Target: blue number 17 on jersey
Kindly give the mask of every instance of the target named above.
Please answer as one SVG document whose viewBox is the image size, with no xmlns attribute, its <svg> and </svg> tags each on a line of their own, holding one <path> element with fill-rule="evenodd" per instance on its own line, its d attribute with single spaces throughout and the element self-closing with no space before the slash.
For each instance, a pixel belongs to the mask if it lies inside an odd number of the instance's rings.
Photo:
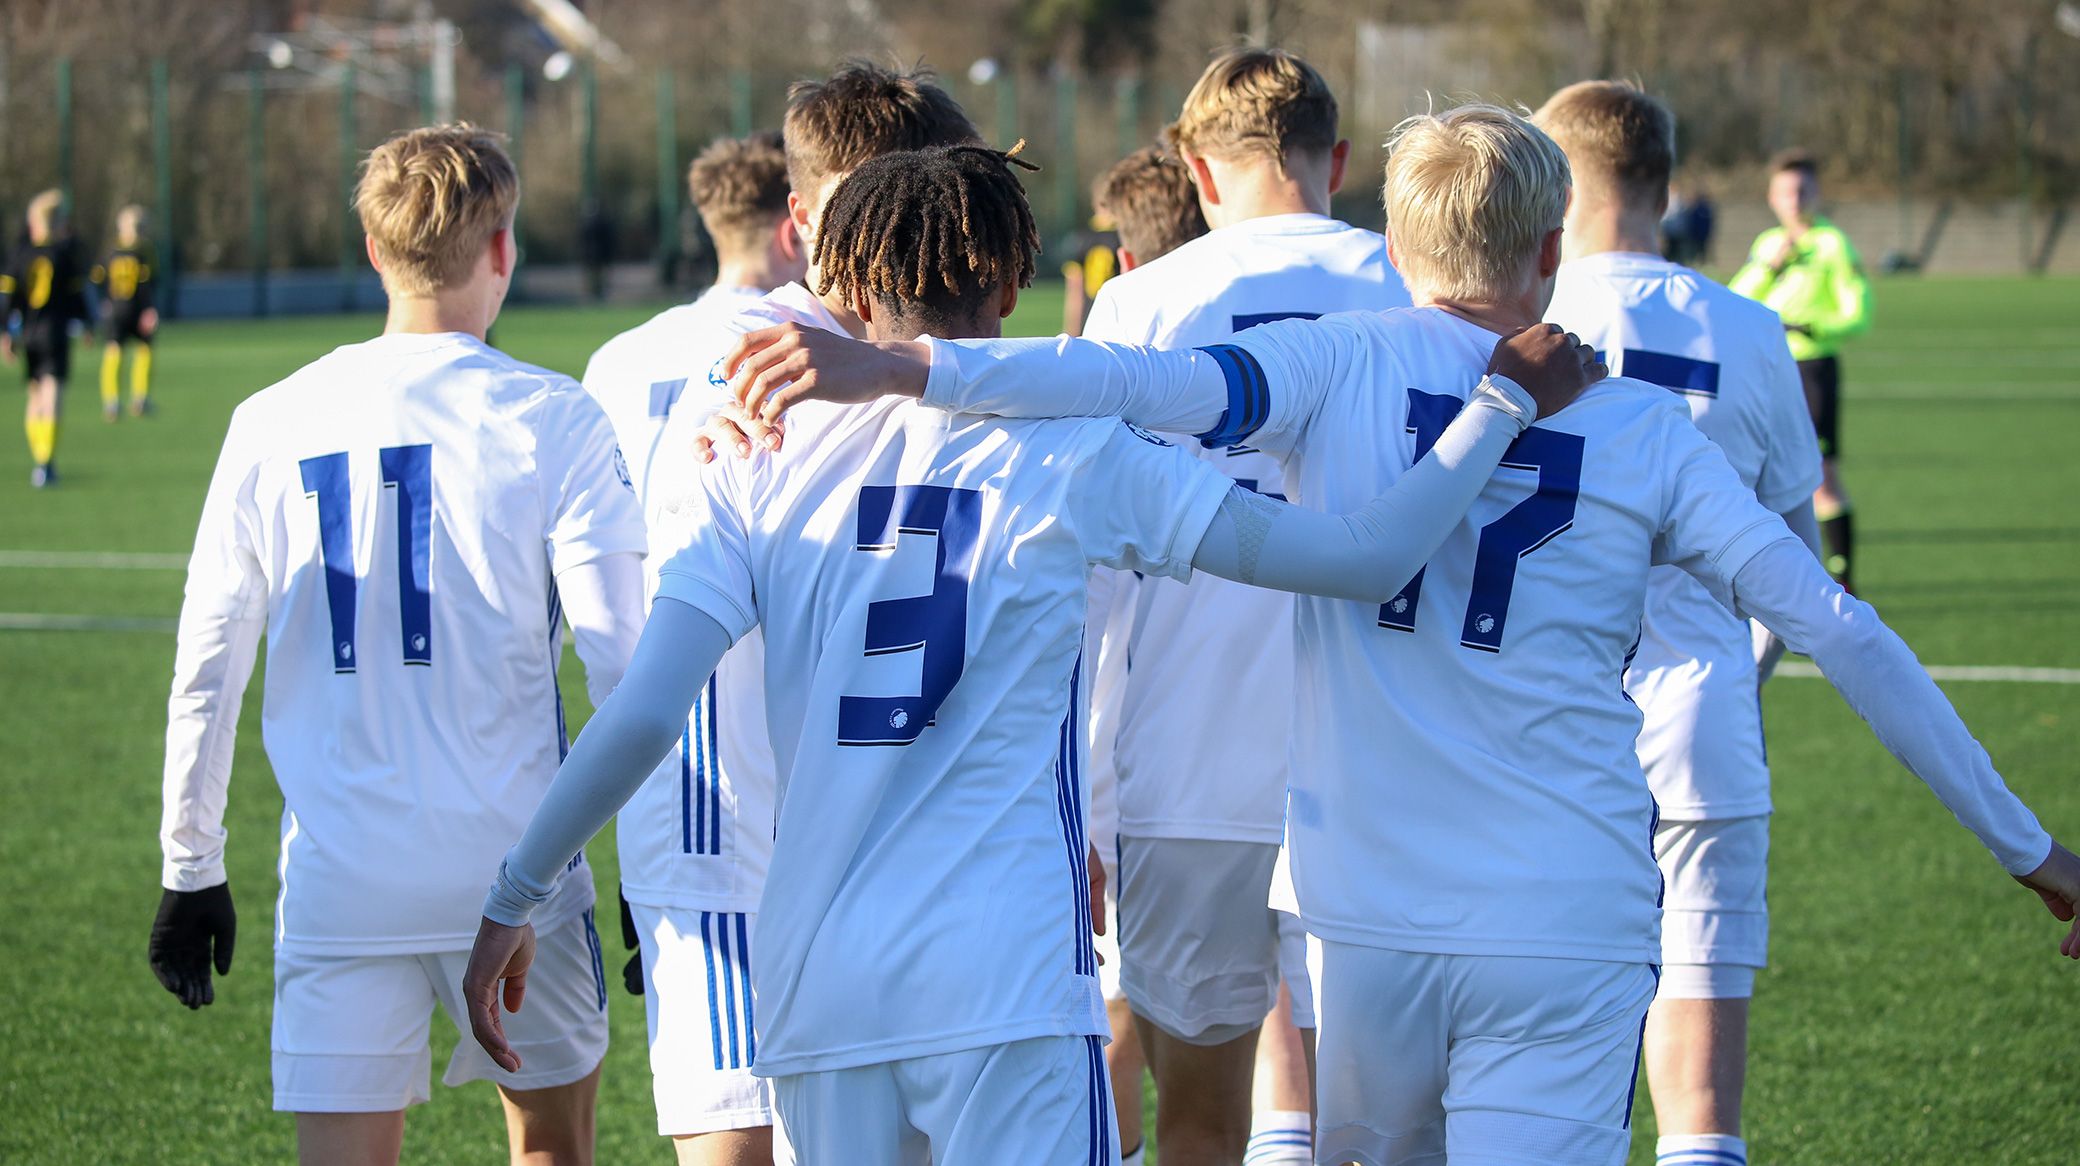
<svg viewBox="0 0 2080 1166">
<path fill-rule="evenodd" d="M 1503 454 L 1501 466 L 1536 471 L 1539 482 L 1532 495 L 1481 529 L 1468 602 L 1461 631 L 1461 646 L 1488 652 L 1500 652 L 1520 559 L 1537 551 L 1571 527 L 1578 503 L 1584 444 L 1582 436 L 1532 427 L 1524 431 Z M 1425 457 L 1465 404 L 1458 397 L 1409 390 L 1408 431 L 1416 436 L 1414 459 Z M 1378 626 L 1413 633 L 1426 570 L 1420 572 L 1396 595 L 1380 608 Z"/>
<path fill-rule="evenodd" d="M 906 745 L 917 740 L 964 671 L 968 589 L 980 533 L 982 495 L 978 490 L 940 486 L 863 486 L 859 500 L 856 551 L 892 552 L 904 536 L 937 536 L 932 590 L 929 594 L 873 602 L 868 607 L 864 651 L 867 656 L 920 652 L 920 689 L 915 696 L 879 697 L 841 696 L 838 731 L 840 745 Z"/>
</svg>

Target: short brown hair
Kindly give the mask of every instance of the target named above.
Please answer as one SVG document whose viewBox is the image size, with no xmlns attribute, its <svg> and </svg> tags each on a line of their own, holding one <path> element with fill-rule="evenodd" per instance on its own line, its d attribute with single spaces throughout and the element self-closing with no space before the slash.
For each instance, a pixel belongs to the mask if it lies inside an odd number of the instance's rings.
<svg viewBox="0 0 2080 1166">
<path fill-rule="evenodd" d="M 1467 104 L 1437 115 L 1420 115 L 1404 120 L 1389 139 L 1384 196 L 1389 229 L 1406 283 L 1419 299 L 1439 297 L 1493 300 L 1509 293 L 1524 264 L 1536 254 L 1545 235 L 1561 226 L 1570 185 L 1569 163 L 1562 149 L 1541 130 L 1513 112 L 1493 105 Z"/>
<path fill-rule="evenodd" d="M 1808 177 L 1817 179 L 1819 167 L 1818 158 L 1811 152 L 1801 148 L 1791 148 L 1779 152 L 1771 158 L 1769 169 L 1772 175 L 1787 171 L 1800 172 Z"/>
<path fill-rule="evenodd" d="M 1564 148 L 1577 186 L 1601 187 L 1607 184 L 1627 204 L 1651 205 L 1665 196 L 1675 165 L 1675 119 L 1666 105 L 1634 85 L 1621 81 L 1584 81 L 1558 90 L 1533 116 L 1533 121 Z"/>
<path fill-rule="evenodd" d="M 1164 150 L 1148 146 L 1127 156 L 1102 175 L 1092 187 L 1094 208 L 1115 222 L 1122 250 L 1131 252 L 1137 262 L 1148 262 L 1208 232 L 1199 204 L 1197 190 L 1184 166 Z"/>
<path fill-rule="evenodd" d="M 783 123 L 787 170 L 794 193 L 812 201 L 829 178 L 846 174 L 870 158 L 893 152 L 979 142 L 980 136 L 958 103 L 938 85 L 929 69 L 896 71 L 863 61 L 848 61 L 823 81 L 798 81 L 790 87 L 788 108 Z"/>
<path fill-rule="evenodd" d="M 782 136 L 778 131 L 767 131 L 740 138 L 721 138 L 712 143 L 695 158 L 688 170 L 689 189 L 697 210 L 718 251 L 733 255 L 758 251 L 776 223 L 787 214 L 788 182 Z"/>
<path fill-rule="evenodd" d="M 1297 55 L 1274 48 L 1237 48 L 1223 52 L 1208 65 L 1187 96 L 1178 121 L 1165 132 L 1169 142 L 1196 155 L 1229 158 L 1265 157 L 1281 164 L 1294 152 L 1327 152 L 1337 140 L 1338 103 L 1320 73 Z"/>
<path fill-rule="evenodd" d="M 493 235 L 511 226 L 519 195 L 517 171 L 502 145 L 505 136 L 465 123 L 418 128 L 393 137 L 371 152 L 364 162 L 353 205 L 383 267 L 386 287 L 394 294 L 423 295 L 465 283 Z"/>
</svg>

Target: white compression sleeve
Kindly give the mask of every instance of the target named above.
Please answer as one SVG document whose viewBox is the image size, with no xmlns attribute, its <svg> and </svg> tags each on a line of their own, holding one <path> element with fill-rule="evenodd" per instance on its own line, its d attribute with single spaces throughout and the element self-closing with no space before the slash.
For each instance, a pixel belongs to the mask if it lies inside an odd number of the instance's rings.
<svg viewBox="0 0 2080 1166">
<path fill-rule="evenodd" d="M 1205 352 L 1110 344 L 1062 336 L 1052 339 L 946 341 L 925 337 L 931 352 L 931 367 L 922 401 L 928 406 L 949 411 L 1019 417 L 1116 416 L 1148 428 L 1177 433 L 1199 433 L 1216 427 L 1229 406 L 1226 378 L 1215 360 Z"/>
<path fill-rule="evenodd" d="M 1734 576 L 1733 589 L 1737 609 L 1779 634 L 1792 649 L 1808 655 L 1883 743 L 1993 854 L 2010 874 L 2021 875 L 2036 869 L 2048 855 L 2053 841 L 2029 809 L 2005 786 L 1989 758 L 1906 644 L 1884 624 L 1870 606 L 1845 593 L 1799 540 L 1783 538 L 1760 551 Z"/>
<path fill-rule="evenodd" d="M 1759 623 L 1751 622 L 1751 638 L 1758 675 L 1758 683 L 1766 682 L 1770 678 L 1785 652 L 1784 642 Z M 1780 515 L 1794 534 L 1806 545 L 1817 559 L 1823 558 L 1820 533 L 1812 502 L 1809 498 Z"/>
<path fill-rule="evenodd" d="M 484 916 L 511 927 L 526 923 L 533 909 L 548 897 L 565 865 L 625 804 L 679 738 L 694 701 L 732 640 L 726 630 L 709 615 L 683 602 L 660 597 L 656 602 L 621 684 L 599 707 L 580 735 L 519 842 L 508 852 L 485 903 Z"/>
<path fill-rule="evenodd" d="M 1193 558 L 1194 568 L 1256 586 L 1370 602 L 1385 602 L 1406 585 L 1458 523 L 1489 480 L 1508 446 L 1537 415 L 1529 395 L 1506 378 L 1491 375 L 1424 458 L 1384 493 L 1352 515 L 1330 515 L 1298 507 L 1236 487 L 1222 503 Z"/>
<path fill-rule="evenodd" d="M 603 556 L 565 570 L 556 581 L 562 608 L 573 632 L 576 650 L 585 668 L 587 692 L 596 708 L 617 686 L 643 628 L 643 586 L 642 557 L 628 552 Z"/>
</svg>

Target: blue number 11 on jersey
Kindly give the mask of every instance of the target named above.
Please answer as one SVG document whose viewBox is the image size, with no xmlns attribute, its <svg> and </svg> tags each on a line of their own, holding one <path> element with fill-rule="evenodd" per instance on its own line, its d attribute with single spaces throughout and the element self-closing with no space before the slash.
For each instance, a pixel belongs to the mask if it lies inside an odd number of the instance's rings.
<svg viewBox="0 0 2080 1166">
<path fill-rule="evenodd" d="M 1461 633 L 1461 646 L 1489 652 L 1500 652 L 1519 561 L 1571 527 L 1578 500 L 1584 445 L 1582 436 L 1531 427 L 1523 432 L 1502 455 L 1501 466 L 1536 471 L 1539 483 L 1531 496 L 1481 529 L 1472 581 Z M 1416 436 L 1414 459 L 1425 457 L 1465 404 L 1460 398 L 1409 389 L 1408 431 Z M 1398 594 L 1379 608 L 1378 626 L 1401 631 L 1414 632 L 1425 571 L 1419 571 Z"/>
<path fill-rule="evenodd" d="M 431 445 L 421 444 L 381 449 L 380 468 L 384 489 L 394 492 L 396 500 L 402 660 L 407 665 L 431 665 L 430 548 L 432 520 Z M 334 671 L 341 674 L 355 672 L 357 578 L 355 571 L 348 454 L 342 452 L 306 458 L 299 463 L 305 493 L 317 500 L 320 546 L 331 625 Z"/>
</svg>

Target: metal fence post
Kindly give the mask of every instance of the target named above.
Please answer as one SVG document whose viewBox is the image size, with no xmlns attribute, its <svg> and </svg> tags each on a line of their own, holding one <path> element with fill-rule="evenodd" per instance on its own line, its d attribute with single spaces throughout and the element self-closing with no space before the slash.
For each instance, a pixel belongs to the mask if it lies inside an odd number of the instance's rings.
<svg viewBox="0 0 2080 1166">
<path fill-rule="evenodd" d="M 1054 149 L 1057 156 L 1049 161 L 1055 175 L 1054 206 L 1054 232 L 1058 237 L 1074 230 L 1077 224 L 1078 194 L 1077 190 L 1076 127 L 1077 82 L 1074 73 L 1063 71 L 1055 78 L 1056 118 Z"/>
<path fill-rule="evenodd" d="M 267 316 L 268 225 L 265 162 L 265 91 L 261 71 L 256 66 L 248 71 L 249 97 L 249 129 L 248 152 L 249 180 L 249 257 L 253 283 L 252 306 L 254 316 Z"/>
<path fill-rule="evenodd" d="M 507 147 L 516 171 L 524 176 L 523 153 L 523 138 L 525 111 L 525 76 L 522 66 L 516 64 L 508 66 L 505 77 Z M 520 221 L 517 214 L 513 230 L 516 250 L 524 257 L 524 245 Z"/>
<path fill-rule="evenodd" d="M 1116 101 L 1118 120 L 1118 154 L 1122 159 L 1143 144 L 1140 128 L 1141 116 L 1142 81 L 1137 73 L 1119 78 L 1116 88 Z"/>
<path fill-rule="evenodd" d="M 344 64 L 341 76 L 341 102 L 339 112 L 339 142 L 341 197 L 336 209 L 340 216 L 338 261 L 341 311 L 352 311 L 355 305 L 354 287 L 358 268 L 355 243 L 356 237 L 353 207 L 356 170 L 358 161 L 356 103 L 358 81 L 352 60 Z"/>
<path fill-rule="evenodd" d="M 159 276 L 167 291 L 161 299 L 161 315 L 177 315 L 178 258 L 174 217 L 168 64 L 163 57 L 152 60 L 150 73 L 151 112 L 158 236 L 162 242 L 158 254 Z"/>
<path fill-rule="evenodd" d="M 661 285 L 669 286 L 677 261 L 680 180 L 678 174 L 674 79 L 669 69 L 659 69 L 656 80 L 658 185 L 658 252 Z"/>
<path fill-rule="evenodd" d="M 740 68 L 730 71 L 729 84 L 731 127 L 732 136 L 741 138 L 750 134 L 754 130 L 753 92 L 751 75 L 745 70 Z"/>
<path fill-rule="evenodd" d="M 68 215 L 72 212 L 74 192 L 74 142 L 73 61 L 68 57 L 58 59 L 56 66 L 56 112 L 59 131 L 58 150 L 58 176 L 63 208 Z"/>
</svg>

